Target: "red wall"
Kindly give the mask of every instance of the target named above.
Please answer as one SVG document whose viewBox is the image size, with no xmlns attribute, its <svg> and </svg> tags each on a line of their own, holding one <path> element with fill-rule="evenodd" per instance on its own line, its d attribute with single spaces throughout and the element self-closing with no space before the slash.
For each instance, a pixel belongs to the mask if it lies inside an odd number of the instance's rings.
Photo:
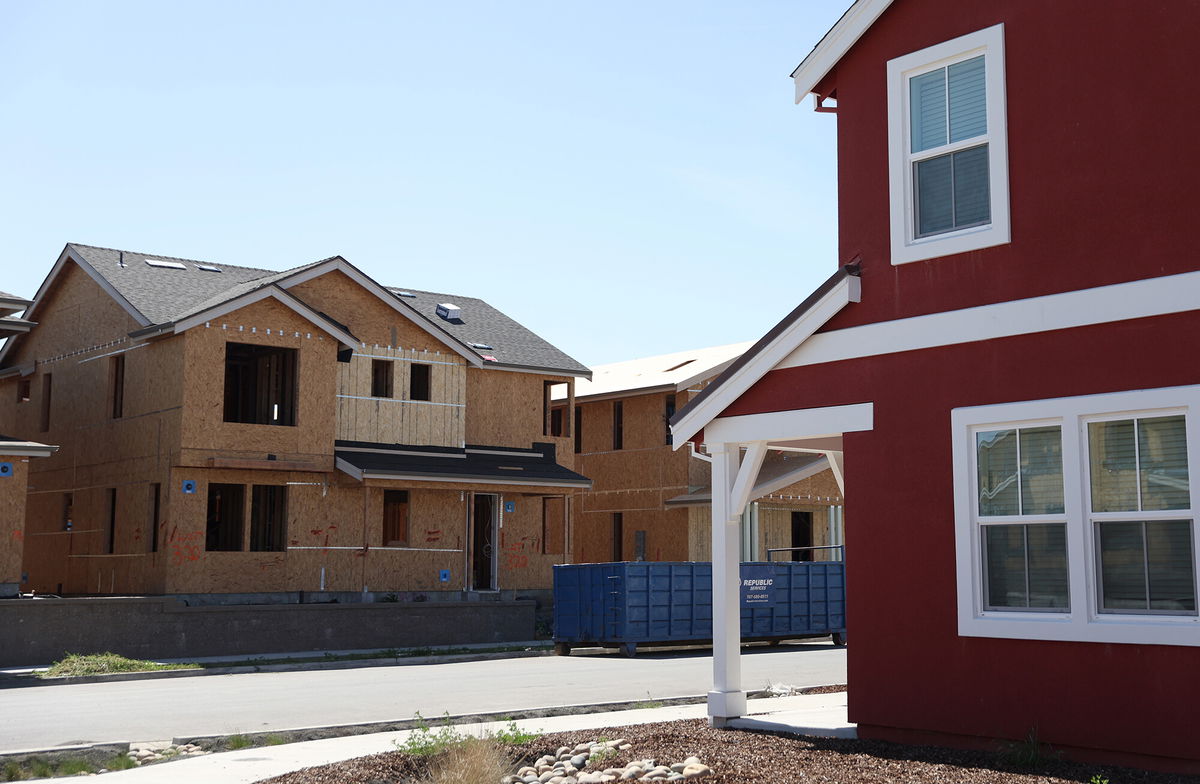
<svg viewBox="0 0 1200 784">
<path fill-rule="evenodd" d="M 955 407 L 1200 383 L 1193 348 L 1200 344 L 1200 314 L 1191 313 L 773 371 L 723 414 L 729 415 L 874 401 L 874 430 L 845 435 L 850 711 L 864 735 L 875 725 L 972 736 L 1021 739 L 1036 725 L 1041 738 L 1051 744 L 1200 760 L 1200 726 L 1193 717 L 1200 700 L 1200 648 L 960 638 L 957 633 L 950 410 Z"/>
<path fill-rule="evenodd" d="M 834 318 L 828 329 L 1193 270 L 1200 267 L 1187 235 L 1197 207 L 1195 133 L 1200 127 L 1200 101 L 1195 100 L 1195 33 L 1200 27 L 1200 3 L 1190 0 L 1052 0 L 987 0 L 897 0 L 838 64 L 820 89 L 837 89 L 841 264 L 862 257 L 863 303 Z M 890 262 L 887 165 L 886 61 L 1000 22 L 1005 24 L 1010 192 L 1012 242 L 1008 245 L 893 267 Z M 833 116 L 819 115 L 806 121 L 829 122 Z"/>
</svg>

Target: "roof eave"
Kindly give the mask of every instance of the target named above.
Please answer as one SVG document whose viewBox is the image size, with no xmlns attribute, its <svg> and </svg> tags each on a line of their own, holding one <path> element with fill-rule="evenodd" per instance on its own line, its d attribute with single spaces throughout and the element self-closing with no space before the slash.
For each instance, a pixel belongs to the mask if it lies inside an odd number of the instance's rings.
<svg viewBox="0 0 1200 784">
<path fill-rule="evenodd" d="M 549 367 L 511 363 L 485 361 L 481 367 L 495 369 L 502 369 L 520 372 L 548 375 L 567 376 L 591 380 L 592 372 L 588 369 L 574 369 Z"/>
<path fill-rule="evenodd" d="M 837 63 L 891 4 L 893 0 L 856 0 L 791 74 L 795 84 L 795 102 L 799 104 L 834 67 Z"/>
</svg>

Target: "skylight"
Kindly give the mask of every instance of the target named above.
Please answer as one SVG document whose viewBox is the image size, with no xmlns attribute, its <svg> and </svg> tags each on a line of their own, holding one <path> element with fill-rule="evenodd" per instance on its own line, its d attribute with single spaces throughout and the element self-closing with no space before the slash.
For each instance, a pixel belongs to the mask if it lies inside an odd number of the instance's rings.
<svg viewBox="0 0 1200 784">
<path fill-rule="evenodd" d="M 394 294 L 401 297 L 414 298 L 417 296 L 414 293 L 406 291 L 392 290 Z"/>
<path fill-rule="evenodd" d="M 150 266 L 160 268 L 176 269 L 181 270 L 186 270 L 187 268 L 184 264 L 177 262 L 145 258 L 145 263 Z"/>
<path fill-rule="evenodd" d="M 477 349 L 486 350 L 493 350 L 493 346 L 482 343 L 471 342 L 467 344 L 473 348 Z"/>
<path fill-rule="evenodd" d="M 219 268 L 211 265 L 203 264 L 196 264 L 196 268 L 201 271 L 211 272 L 215 272 L 219 273 L 224 271 Z"/>
</svg>

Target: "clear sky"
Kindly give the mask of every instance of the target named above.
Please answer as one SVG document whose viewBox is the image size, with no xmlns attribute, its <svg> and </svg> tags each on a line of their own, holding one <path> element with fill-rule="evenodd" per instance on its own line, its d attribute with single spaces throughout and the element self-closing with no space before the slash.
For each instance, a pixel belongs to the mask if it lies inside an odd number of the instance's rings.
<svg viewBox="0 0 1200 784">
<path fill-rule="evenodd" d="M 587 365 L 758 338 L 836 269 L 835 116 L 794 105 L 790 72 L 850 4 L 850 0 L 635 2 L 171 2 L 0 0 L 0 289 L 31 298 L 67 241 L 279 270 L 339 253 L 384 284 L 482 297 Z"/>
</svg>

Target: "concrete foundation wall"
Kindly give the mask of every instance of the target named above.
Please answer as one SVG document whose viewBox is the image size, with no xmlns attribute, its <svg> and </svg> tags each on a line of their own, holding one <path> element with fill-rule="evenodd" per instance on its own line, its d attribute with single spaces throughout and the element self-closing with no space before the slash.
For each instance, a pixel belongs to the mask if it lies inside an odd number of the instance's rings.
<svg viewBox="0 0 1200 784">
<path fill-rule="evenodd" d="M 226 655 L 251 655 L 286 652 L 412 647 L 474 643 L 526 641 L 535 638 L 535 600 L 297 605 L 186 606 L 175 598 L 90 598 L 86 599 L 0 600 L 0 666 L 38 665 L 54 661 L 69 653 L 93 653 L 109 651 L 135 658 L 181 658 Z"/>
</svg>

